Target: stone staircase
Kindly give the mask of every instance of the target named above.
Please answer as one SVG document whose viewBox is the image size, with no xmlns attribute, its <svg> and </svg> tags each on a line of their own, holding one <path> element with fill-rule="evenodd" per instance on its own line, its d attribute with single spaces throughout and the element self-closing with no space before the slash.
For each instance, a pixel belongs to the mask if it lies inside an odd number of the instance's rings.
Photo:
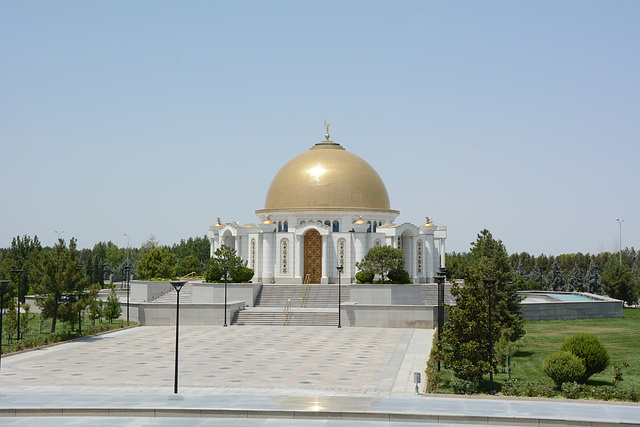
<svg viewBox="0 0 640 427">
<path fill-rule="evenodd" d="M 231 320 L 231 325 L 259 325 L 270 326 L 274 325 L 305 326 L 338 326 L 338 284 L 325 285 L 315 284 L 308 285 L 306 299 L 300 300 L 304 285 L 300 284 L 265 284 L 257 297 L 253 307 L 240 310 Z M 437 284 L 427 284 L 422 286 L 422 303 L 426 305 L 437 305 Z M 192 283 L 187 282 L 180 292 L 180 304 L 192 304 Z M 153 303 L 167 303 L 174 304 L 176 300 L 175 290 L 171 290 L 153 301 Z M 343 284 L 341 288 L 341 300 L 345 303 L 350 302 L 350 284 Z M 445 303 L 453 303 L 454 301 L 450 293 L 451 285 L 445 284 Z M 285 316 L 283 312 L 288 300 L 291 300 L 289 314 Z"/>
<path fill-rule="evenodd" d="M 193 286 L 191 282 L 187 282 L 182 288 L 180 292 L 180 304 L 190 304 L 193 302 L 192 299 Z M 152 301 L 152 303 L 167 303 L 176 304 L 176 291 L 172 288 L 170 291 L 157 298 Z"/>
<path fill-rule="evenodd" d="M 421 291 L 421 297 L 423 305 L 437 305 L 438 300 L 437 295 L 437 284 L 423 284 Z M 452 304 L 456 301 L 451 295 L 450 291 L 452 286 L 450 283 L 445 283 L 444 296 L 444 303 L 448 304 Z"/>
<path fill-rule="evenodd" d="M 335 308 L 337 311 L 338 299 L 338 284 L 325 285 L 313 284 L 308 285 L 306 298 L 302 303 L 301 296 L 304 285 L 300 284 L 289 285 L 273 284 L 263 285 L 262 290 L 255 303 L 255 305 L 263 307 L 284 307 L 288 299 L 291 299 L 291 308 Z M 341 291 L 342 301 L 349 301 L 350 297 L 349 285 L 341 285 Z"/>
<path fill-rule="evenodd" d="M 239 311 L 230 323 L 240 325 L 279 325 L 302 326 L 338 326 L 338 284 L 324 285 L 312 284 L 307 287 L 306 299 L 301 297 L 304 288 L 302 284 L 289 285 L 277 284 L 268 284 L 263 286 L 261 291 L 256 300 L 253 308 Z M 349 285 L 341 285 L 341 297 L 343 302 L 350 302 Z M 283 314 L 288 300 L 291 300 L 289 315 Z"/>
<path fill-rule="evenodd" d="M 230 324 L 239 325 L 287 326 L 337 326 L 338 322 L 337 306 L 332 312 L 330 309 L 308 308 L 292 308 L 288 315 L 285 315 L 282 307 L 252 307 L 254 308 L 238 311 Z"/>
</svg>

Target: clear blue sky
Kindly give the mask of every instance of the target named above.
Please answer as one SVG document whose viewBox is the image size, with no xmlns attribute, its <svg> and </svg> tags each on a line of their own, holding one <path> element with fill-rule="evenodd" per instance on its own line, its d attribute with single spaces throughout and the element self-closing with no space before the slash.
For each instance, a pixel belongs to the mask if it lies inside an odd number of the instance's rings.
<svg viewBox="0 0 640 427">
<path fill-rule="evenodd" d="M 640 247 L 640 1 L 268 1 L 0 1 L 0 152 L 2 174 L 0 247 L 8 247 L 14 235 L 37 235 L 45 246 L 54 244 L 59 230 L 65 239 L 75 236 L 81 248 L 110 240 L 120 246 L 141 244 L 153 233 L 163 245 L 205 234 L 217 215 L 225 221 L 255 222 L 272 178 L 287 161 L 323 139 L 325 118 L 331 125 L 331 138 L 370 163 L 383 178 L 400 221 L 420 225 L 427 214 L 449 229 L 447 251 L 466 251 L 480 230 L 487 227 L 511 252 L 554 253 L 616 251 L 620 229 L 615 217 L 623 218 L 622 245 Z"/>
</svg>

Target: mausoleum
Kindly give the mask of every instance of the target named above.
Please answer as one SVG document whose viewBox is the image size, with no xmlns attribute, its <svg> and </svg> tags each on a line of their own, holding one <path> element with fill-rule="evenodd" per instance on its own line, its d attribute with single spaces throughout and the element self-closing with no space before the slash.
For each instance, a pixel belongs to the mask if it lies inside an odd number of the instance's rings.
<svg viewBox="0 0 640 427">
<path fill-rule="evenodd" d="M 384 182 L 373 167 L 363 159 L 330 140 L 327 124 L 325 140 L 314 145 L 307 151 L 295 157 L 285 164 L 275 176 L 267 192 L 264 208 L 255 211 L 260 224 L 222 223 L 219 218 L 215 225 L 211 226 L 208 234 L 211 244 L 211 254 L 222 245 L 233 247 L 255 272 L 253 281 L 265 283 L 316 283 L 325 284 L 338 282 L 338 266 L 343 267 L 342 282 L 355 282 L 356 262 L 360 261 L 371 247 L 385 245 L 403 249 L 406 269 L 414 283 L 431 283 L 439 267 L 444 267 L 446 226 L 434 226 L 429 216 L 421 227 L 410 223 L 394 223 L 400 211 L 391 209 L 389 197 Z"/>
</svg>

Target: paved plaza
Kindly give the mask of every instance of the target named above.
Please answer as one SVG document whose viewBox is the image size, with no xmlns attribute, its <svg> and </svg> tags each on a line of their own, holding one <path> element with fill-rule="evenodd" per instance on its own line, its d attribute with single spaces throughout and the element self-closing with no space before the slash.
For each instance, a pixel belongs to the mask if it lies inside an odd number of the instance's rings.
<svg viewBox="0 0 640 427">
<path fill-rule="evenodd" d="M 433 330 L 309 327 L 216 327 L 189 326 L 180 328 L 179 347 L 179 391 L 183 393 L 294 393 L 389 396 L 406 396 L 414 393 L 413 372 L 424 372 L 433 334 Z M 17 392 L 141 392 L 164 393 L 173 391 L 174 371 L 175 327 L 136 327 L 24 353 L 3 357 L 0 384 L 2 389 Z"/>
<path fill-rule="evenodd" d="M 575 402 L 547 399 L 515 399 L 480 396 L 474 398 L 416 395 L 412 373 L 421 372 L 424 381 L 424 369 L 433 334 L 432 330 L 412 329 L 306 327 L 180 327 L 180 382 L 178 395 L 173 394 L 175 327 L 136 327 L 3 357 L 0 375 L 0 425 L 5 426 L 205 426 L 353 426 L 460 425 L 548 425 L 623 426 L 640 425 L 640 405 L 615 402 Z"/>
</svg>

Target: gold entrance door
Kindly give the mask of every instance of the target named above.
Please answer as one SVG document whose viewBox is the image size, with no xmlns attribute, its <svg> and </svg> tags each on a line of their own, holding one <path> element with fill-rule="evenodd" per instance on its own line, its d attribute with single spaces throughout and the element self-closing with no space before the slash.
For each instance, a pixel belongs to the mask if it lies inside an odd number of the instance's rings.
<svg viewBox="0 0 640 427">
<path fill-rule="evenodd" d="M 310 277 L 309 283 L 319 284 L 321 282 L 322 272 L 322 238 L 318 230 L 312 229 L 305 234 L 304 239 L 304 269 L 305 275 Z"/>
</svg>

